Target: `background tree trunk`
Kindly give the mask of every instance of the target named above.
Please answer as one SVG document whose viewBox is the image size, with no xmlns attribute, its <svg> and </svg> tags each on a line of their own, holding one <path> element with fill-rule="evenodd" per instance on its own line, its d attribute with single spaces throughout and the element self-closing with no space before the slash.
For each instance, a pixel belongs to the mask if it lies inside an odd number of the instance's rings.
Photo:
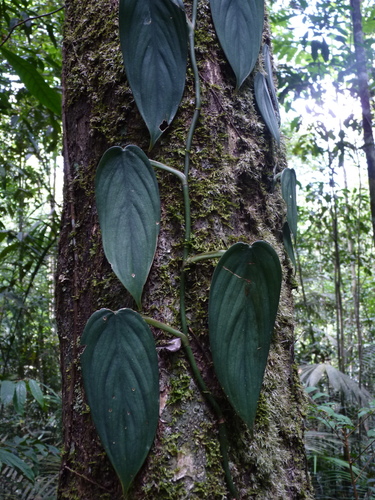
<svg viewBox="0 0 375 500">
<path fill-rule="evenodd" d="M 351 14 L 353 29 L 353 34 L 356 63 L 356 70 L 358 82 L 358 95 L 361 103 L 362 113 L 362 119 L 364 146 L 366 156 L 368 175 L 370 202 L 374 245 L 375 243 L 375 148 L 373 132 L 372 112 L 371 107 L 370 90 L 368 78 L 367 60 L 362 25 L 362 21 L 361 4 L 360 0 L 350 0 Z"/>
<path fill-rule="evenodd" d="M 234 92 L 235 81 L 218 45 L 212 25 L 207 1 L 201 1 L 199 10 L 196 40 L 198 62 L 202 85 L 203 109 L 193 143 L 190 184 L 192 207 L 194 253 L 225 248 L 237 241 L 253 242 L 263 238 L 276 248 L 284 268 L 282 295 L 253 436 L 228 405 L 214 377 L 208 345 L 207 314 L 209 283 L 215 263 L 193 264 L 188 272 L 187 304 L 193 349 L 207 384 L 219 399 L 227 417 L 232 475 L 242 498 L 271 499 L 312 498 L 306 465 L 303 440 L 303 407 L 305 403 L 296 368 L 293 364 L 292 270 L 282 247 L 282 219 L 285 209 L 278 189 L 272 190 L 273 171 L 286 167 L 283 151 L 273 149 L 271 138 L 254 107 L 251 77 L 238 94 Z M 67 0 L 66 5 L 63 82 L 64 92 L 64 144 L 65 172 L 64 203 L 57 275 L 57 313 L 63 383 L 64 454 L 60 481 L 59 498 L 78 499 L 121 499 L 121 488 L 96 434 L 82 388 L 79 341 L 87 319 L 98 308 L 134 307 L 133 301 L 113 274 L 103 254 L 94 196 L 94 175 L 100 157 L 109 146 L 135 144 L 147 151 L 150 136 L 137 110 L 125 78 L 119 44 L 116 0 Z M 222 469 L 215 418 L 197 390 L 182 350 L 174 353 L 159 349 L 161 415 L 154 445 L 129 494 L 130 499 L 229 498 Z M 178 277 L 183 245 L 183 203 L 179 181 L 169 174 L 158 172 L 162 203 L 161 231 L 155 260 L 143 297 L 144 313 L 179 329 Z M 189 69 L 186 91 L 178 114 L 172 125 L 148 156 L 182 170 L 186 134 L 194 109 L 193 83 Z M 154 330 L 158 347 L 168 340 L 164 333 Z M 267 29 L 263 40 L 270 41 Z"/>
</svg>

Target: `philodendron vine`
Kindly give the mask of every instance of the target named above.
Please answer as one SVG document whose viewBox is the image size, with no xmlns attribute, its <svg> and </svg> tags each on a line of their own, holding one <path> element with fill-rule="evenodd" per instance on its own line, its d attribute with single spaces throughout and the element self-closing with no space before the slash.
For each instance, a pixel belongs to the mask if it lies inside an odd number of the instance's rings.
<svg viewBox="0 0 375 500">
<path fill-rule="evenodd" d="M 184 170 L 180 171 L 152 160 L 137 146 L 113 147 L 105 152 L 98 166 L 96 177 L 96 200 L 105 254 L 118 278 L 133 297 L 140 312 L 142 308 L 142 292 L 155 254 L 160 223 L 160 196 L 154 168 L 161 168 L 176 175 L 180 179 L 184 197 L 185 231 L 180 280 L 180 309 L 181 331 L 129 309 L 122 309 L 116 312 L 104 309 L 95 312 L 87 322 L 82 338 L 82 345 L 86 346 L 81 359 L 85 391 L 97 431 L 126 493 L 151 448 L 157 427 L 159 410 L 158 364 L 154 340 L 148 324 L 180 338 L 198 386 L 216 414 L 225 476 L 231 495 L 238 496 L 229 469 L 225 425 L 221 409 L 207 388 L 199 371 L 189 344 L 187 319 L 185 307 L 185 275 L 188 264 L 207 259 L 220 258 L 213 276 L 209 300 L 209 331 L 214 367 L 224 391 L 233 407 L 249 428 L 253 426 L 278 306 L 281 286 L 281 266 L 275 250 L 265 241 L 257 241 L 251 246 L 245 243 L 237 243 L 228 249 L 190 256 L 191 226 L 189 187 L 189 171 L 191 143 L 200 112 L 200 82 L 195 58 L 194 39 L 198 0 L 193 0 L 191 20 L 187 17 L 182 0 L 120 0 L 120 36 L 126 74 L 139 110 L 150 132 L 150 149 L 174 118 L 184 91 L 188 52 L 195 80 L 195 111 L 187 137 Z M 212 17 L 219 40 L 236 77 L 238 90 L 254 68 L 260 49 L 264 18 L 264 0 L 210 0 Z M 259 73 L 255 76 L 255 93 L 259 109 L 274 139 L 279 142 L 279 128 L 268 46 L 262 49 L 267 76 Z M 295 218 L 293 190 L 288 188 L 289 178 L 284 177 L 283 193 L 288 199 L 288 223 L 295 235 Z"/>
</svg>

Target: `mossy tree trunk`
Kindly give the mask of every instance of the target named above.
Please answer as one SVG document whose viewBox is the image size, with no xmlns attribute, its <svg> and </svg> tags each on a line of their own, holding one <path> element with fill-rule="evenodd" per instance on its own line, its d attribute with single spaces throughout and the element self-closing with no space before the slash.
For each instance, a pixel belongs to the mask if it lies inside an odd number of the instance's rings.
<svg viewBox="0 0 375 500">
<path fill-rule="evenodd" d="M 190 183 L 193 227 L 193 253 L 226 248 L 236 241 L 253 242 L 262 238 L 272 244 L 280 256 L 284 277 L 281 301 L 253 436 L 228 405 L 214 377 L 208 344 L 207 319 L 208 289 L 215 262 L 192 264 L 187 277 L 187 306 L 192 346 L 205 380 L 222 405 L 228 424 L 230 466 L 240 497 L 262 499 L 311 498 L 303 441 L 303 395 L 293 361 L 292 270 L 283 249 L 281 229 L 285 210 L 279 191 L 272 186 L 273 172 L 285 168 L 284 153 L 275 147 L 254 106 L 251 77 L 238 94 L 234 92 L 234 78 L 216 41 L 207 1 L 201 0 L 199 8 L 196 42 L 203 101 L 202 113 L 193 143 Z M 121 488 L 93 427 L 82 387 L 79 340 L 87 320 L 95 310 L 105 307 L 116 310 L 122 307 L 134 307 L 133 301 L 113 274 L 103 254 L 94 195 L 94 177 L 99 158 L 109 146 L 135 144 L 147 152 L 149 136 L 137 110 L 125 78 L 118 39 L 117 0 L 67 0 L 64 38 L 64 143 L 65 173 L 64 202 L 57 277 L 57 312 L 63 383 L 64 450 L 58 498 L 77 499 L 121 499 Z M 155 443 L 128 496 L 132 499 L 230 498 L 222 469 L 215 418 L 196 387 L 183 351 L 171 352 L 161 347 L 169 340 L 163 332 L 153 330 L 159 351 L 161 415 Z M 161 231 L 155 260 L 143 296 L 144 313 L 177 328 L 180 324 L 179 313 L 178 280 L 183 246 L 183 201 L 179 180 L 165 172 L 158 174 L 162 203 Z M 189 70 L 186 91 L 178 114 L 172 125 L 148 156 L 182 171 L 187 130 L 194 111 L 193 81 Z M 263 40 L 270 41 L 267 29 Z"/>
</svg>

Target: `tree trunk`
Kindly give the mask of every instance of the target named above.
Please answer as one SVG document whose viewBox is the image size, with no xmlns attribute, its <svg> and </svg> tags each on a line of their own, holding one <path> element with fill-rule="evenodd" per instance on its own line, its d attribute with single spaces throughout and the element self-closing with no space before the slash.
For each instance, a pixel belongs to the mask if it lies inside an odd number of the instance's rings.
<svg viewBox="0 0 375 500">
<path fill-rule="evenodd" d="M 190 183 L 193 227 L 193 254 L 225 248 L 237 241 L 252 242 L 262 239 L 268 241 L 277 251 L 283 266 L 284 279 L 278 316 L 252 436 L 226 401 L 214 377 L 208 343 L 207 318 L 208 290 L 215 262 L 197 263 L 191 266 L 187 275 L 187 308 L 192 347 L 205 381 L 222 406 L 228 425 L 230 469 L 240 498 L 275 499 L 312 498 L 306 464 L 303 439 L 303 414 L 305 401 L 293 359 L 292 270 L 282 247 L 282 227 L 285 208 L 278 189 L 272 190 L 273 171 L 286 167 L 283 152 L 272 147 L 272 140 L 254 106 L 251 78 L 238 93 L 234 92 L 235 80 L 216 40 L 207 1 L 200 1 L 196 42 L 203 101 L 201 117 L 193 140 Z M 119 482 L 103 450 L 92 422 L 82 386 L 79 340 L 87 320 L 94 311 L 103 307 L 116 310 L 122 307 L 135 307 L 133 301 L 113 274 L 103 254 L 94 195 L 94 175 L 99 159 L 109 146 L 135 144 L 147 151 L 149 139 L 147 130 L 138 112 L 124 74 L 118 36 L 117 0 L 67 0 L 66 5 L 63 82 L 64 94 L 64 148 L 65 170 L 64 203 L 58 265 L 56 301 L 63 385 L 64 454 L 60 480 L 59 499 L 122 499 Z M 128 495 L 132 499 L 232 498 L 227 489 L 221 462 L 216 419 L 197 388 L 183 352 L 159 349 L 161 415 L 154 444 Z M 161 228 L 155 260 L 143 296 L 143 312 L 176 328 L 180 328 L 178 285 L 183 247 L 183 199 L 178 179 L 167 172 L 157 172 L 162 208 Z M 193 81 L 189 70 L 184 98 L 174 122 L 148 156 L 183 171 L 186 135 L 194 110 Z M 153 329 L 157 345 L 162 346 L 168 339 L 165 333 Z M 266 28 L 263 41 L 270 41 Z"/>
<path fill-rule="evenodd" d="M 373 132 L 372 114 L 370 100 L 370 93 L 367 68 L 367 62 L 362 25 L 361 3 L 360 0 L 350 0 L 352 22 L 353 26 L 353 33 L 356 63 L 356 69 L 358 81 L 358 95 L 360 99 L 362 111 L 363 134 L 368 173 L 370 201 L 372 226 L 373 230 L 373 240 L 375 245 L 375 146 Z"/>
</svg>

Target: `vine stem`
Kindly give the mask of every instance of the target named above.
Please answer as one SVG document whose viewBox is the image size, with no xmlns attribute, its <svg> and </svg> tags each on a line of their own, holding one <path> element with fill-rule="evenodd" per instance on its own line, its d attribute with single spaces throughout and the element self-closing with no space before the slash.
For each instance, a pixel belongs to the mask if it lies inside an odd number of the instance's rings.
<svg viewBox="0 0 375 500">
<path fill-rule="evenodd" d="M 184 167 L 184 172 L 180 171 L 156 161 L 150 160 L 151 165 L 173 174 L 179 178 L 182 185 L 185 215 L 185 228 L 183 256 L 180 278 L 180 317 L 182 332 L 149 317 L 143 316 L 144 320 L 150 325 L 163 330 L 176 337 L 180 338 L 198 387 L 217 417 L 220 449 L 222 457 L 222 463 L 228 488 L 233 498 L 238 498 L 238 494 L 231 475 L 229 464 L 227 435 L 224 416 L 218 403 L 207 387 L 198 368 L 194 355 L 189 342 L 186 309 L 186 266 L 199 261 L 222 256 L 223 251 L 209 252 L 189 257 L 191 241 L 191 219 L 190 198 L 188 180 L 189 176 L 191 147 L 194 134 L 199 119 L 201 106 L 201 92 L 199 74 L 195 54 L 195 44 L 194 40 L 198 0 L 193 0 L 192 21 L 187 18 L 187 22 L 189 30 L 189 38 L 190 58 L 194 77 L 195 99 L 195 110 L 186 140 Z"/>
<path fill-rule="evenodd" d="M 198 0 L 193 0 L 192 9 L 192 20 L 187 19 L 189 31 L 189 41 L 190 59 L 194 78 L 195 100 L 195 108 L 192 120 L 187 137 L 185 150 L 184 173 L 185 179 L 182 184 L 185 210 L 185 232 L 183 254 L 183 260 L 180 277 L 180 318 L 182 330 L 177 336 L 181 339 L 186 354 L 198 385 L 202 393 L 214 411 L 218 421 L 220 450 L 222 455 L 222 460 L 227 486 L 234 499 L 238 497 L 237 491 L 234 485 L 229 466 L 227 433 L 225 423 L 221 409 L 217 402 L 208 389 L 200 373 L 188 340 L 188 328 L 186 310 L 186 266 L 189 255 L 191 243 L 191 217 L 189 187 L 188 183 L 190 166 L 190 159 L 193 136 L 198 123 L 201 107 L 201 91 L 199 74 L 195 52 L 195 30 L 198 6 Z M 196 257 L 191 262 L 202 260 Z"/>
<path fill-rule="evenodd" d="M 99 488 L 107 492 L 111 493 L 111 491 L 106 488 L 98 483 L 92 480 L 86 476 L 82 474 L 81 474 L 76 471 L 65 465 L 64 468 L 80 477 L 89 482 L 93 484 Z"/>
<path fill-rule="evenodd" d="M 180 179 L 183 186 L 187 183 L 187 179 L 184 173 L 172 167 L 170 167 L 160 162 L 153 160 L 149 160 L 150 164 L 155 167 L 163 170 L 173 174 L 177 176 Z"/>
<path fill-rule="evenodd" d="M 184 172 L 186 177 L 188 177 L 190 166 L 190 157 L 192 141 L 193 137 L 198 121 L 200 113 L 201 105 L 201 92 L 199 75 L 198 68 L 196 60 L 195 51 L 195 46 L 194 35 L 195 31 L 196 5 L 197 2 L 193 2 L 195 3 L 195 9 L 193 5 L 193 21 L 191 22 L 187 19 L 189 30 L 189 37 L 190 57 L 193 73 L 194 78 L 195 100 L 195 109 L 194 113 L 187 138 L 185 152 L 185 167 Z"/>
<path fill-rule="evenodd" d="M 185 151 L 184 174 L 186 178 L 186 186 L 183 186 L 183 190 L 185 209 L 185 233 L 183 255 L 183 262 L 180 279 L 180 313 L 182 330 L 187 337 L 188 334 L 188 328 L 186 314 L 186 299 L 185 301 L 186 289 L 185 262 L 189 255 L 191 240 L 191 226 L 190 203 L 190 199 L 188 181 L 190 166 L 190 156 L 193 137 L 199 118 L 201 106 L 201 94 L 199 74 L 197 64 L 195 53 L 195 28 L 197 13 L 198 0 L 193 0 L 192 21 L 187 18 L 187 22 L 189 30 L 189 43 L 190 57 L 194 78 L 195 100 L 195 110 L 189 130 L 186 142 Z M 189 213 L 187 213 L 187 204 Z"/>
<path fill-rule="evenodd" d="M 190 200 L 188 184 L 188 180 L 185 174 L 178 170 L 153 160 L 149 160 L 151 165 L 155 167 L 176 175 L 181 181 L 184 201 L 185 221 L 185 234 L 184 249 L 187 248 L 185 257 L 185 249 L 184 251 L 183 264 L 188 256 L 188 247 L 190 243 L 191 227 L 191 219 Z M 186 327 L 186 333 L 187 331 L 187 325 Z"/>
<path fill-rule="evenodd" d="M 228 442 L 224 416 L 219 405 L 204 381 L 196 362 L 188 337 L 184 333 L 169 326 L 150 317 L 142 316 L 146 323 L 159 329 L 161 329 L 174 336 L 180 338 L 197 384 L 202 394 L 210 405 L 218 420 L 218 425 L 220 449 L 222 456 L 222 462 L 228 488 L 234 499 L 238 498 L 238 493 L 234 485 L 229 467 L 228 446 Z"/>
<path fill-rule="evenodd" d="M 216 250 L 218 251 L 213 251 L 199 254 L 188 257 L 185 261 L 185 267 L 191 264 L 196 263 L 200 261 L 213 259 L 222 257 L 226 251 L 227 250 Z"/>
<path fill-rule="evenodd" d="M 144 321 L 149 324 L 155 327 L 163 330 L 172 335 L 181 339 L 181 342 L 185 350 L 191 367 L 195 378 L 200 389 L 205 395 L 207 398 L 212 397 L 202 377 L 198 367 L 195 360 L 189 341 L 188 337 L 183 333 L 165 324 L 147 316 L 143 316 Z M 213 406 L 217 405 L 216 401 L 213 399 Z M 219 412 L 220 410 L 219 406 L 218 408 Z"/>
<path fill-rule="evenodd" d="M 8 34 L 7 35 L 2 41 L 0 44 L 0 48 L 2 46 L 8 41 L 12 34 L 15 29 L 24 24 L 32 21 L 35 20 L 49 16 L 50 16 L 64 9 L 65 7 L 65 3 L 63 6 L 54 10 L 50 12 L 32 17 L 29 17 L 18 22 L 10 29 Z"/>
</svg>

